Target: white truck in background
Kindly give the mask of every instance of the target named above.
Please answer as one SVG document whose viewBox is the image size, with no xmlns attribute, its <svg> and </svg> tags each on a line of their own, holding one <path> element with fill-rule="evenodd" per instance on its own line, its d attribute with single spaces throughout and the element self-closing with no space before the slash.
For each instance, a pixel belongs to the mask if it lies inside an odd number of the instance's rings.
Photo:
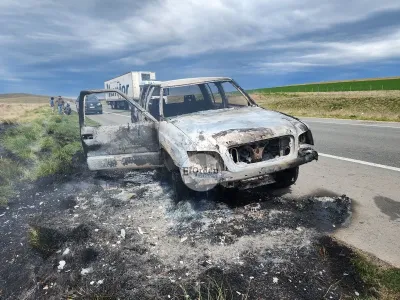
<svg viewBox="0 0 400 300">
<path fill-rule="evenodd" d="M 156 81 L 156 77 L 155 72 L 148 72 L 142 71 L 132 72 L 132 71 L 127 73 L 104 82 L 104 89 L 116 89 L 122 92 L 134 100 L 139 100 L 142 90 L 143 86 L 147 84 L 151 84 Z M 122 98 L 116 93 L 106 93 L 105 95 L 106 103 L 113 109 L 122 109 L 129 110 L 129 105 L 127 101 Z"/>
</svg>

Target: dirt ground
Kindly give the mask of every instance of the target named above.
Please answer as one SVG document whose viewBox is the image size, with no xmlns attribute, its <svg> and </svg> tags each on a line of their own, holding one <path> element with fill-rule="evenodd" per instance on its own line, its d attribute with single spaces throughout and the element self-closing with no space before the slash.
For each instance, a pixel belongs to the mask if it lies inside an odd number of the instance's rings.
<svg viewBox="0 0 400 300">
<path fill-rule="evenodd" d="M 158 171 L 145 171 L 122 174 L 110 173 L 92 173 L 81 167 L 81 171 L 68 178 L 48 178 L 34 184 L 19 186 L 17 195 L 7 208 L 0 209 L 0 299 L 347 299 L 351 299 L 362 294 L 365 288 L 349 262 L 351 251 L 339 245 L 326 235 L 351 222 L 351 200 L 345 196 L 333 198 L 327 197 L 287 200 L 271 196 L 267 188 L 233 194 L 200 194 L 196 198 L 175 204 L 171 197 L 172 190 L 167 179 Z M 35 233 L 36 241 L 41 246 L 34 249 L 28 243 L 28 231 Z M 85 163 L 77 161 L 80 166 Z"/>
</svg>

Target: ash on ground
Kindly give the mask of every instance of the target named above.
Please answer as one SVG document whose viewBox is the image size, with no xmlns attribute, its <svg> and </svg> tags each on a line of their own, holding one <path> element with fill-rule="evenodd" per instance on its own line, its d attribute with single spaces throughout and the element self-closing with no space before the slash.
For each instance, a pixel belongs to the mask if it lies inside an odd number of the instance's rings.
<svg viewBox="0 0 400 300">
<path fill-rule="evenodd" d="M 227 299 L 338 299 L 353 298 L 364 291 L 363 285 L 350 263 L 351 251 L 339 245 L 327 235 L 351 221 L 351 200 L 346 197 L 321 197 L 292 200 L 271 196 L 266 190 L 245 191 L 235 194 L 198 195 L 195 199 L 173 203 L 171 185 L 155 172 L 131 172 L 122 177 L 116 175 L 82 176 L 57 185 L 52 184 L 31 186 L 22 191 L 18 200 L 8 210 L 0 211 L 2 222 L 0 229 L 4 237 L 0 244 L 2 256 L 0 291 L 0 298 L 9 299 L 21 298 L 26 299 L 91 299 L 95 296 L 106 299 L 200 299 L 201 295 L 223 296 Z M 40 236 L 42 247 L 31 249 L 28 245 L 27 230 Z"/>
</svg>

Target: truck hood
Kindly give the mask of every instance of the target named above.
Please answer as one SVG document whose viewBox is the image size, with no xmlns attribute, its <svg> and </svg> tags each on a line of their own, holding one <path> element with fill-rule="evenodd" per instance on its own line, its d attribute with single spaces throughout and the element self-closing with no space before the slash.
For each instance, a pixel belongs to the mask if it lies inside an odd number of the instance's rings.
<svg viewBox="0 0 400 300">
<path fill-rule="evenodd" d="M 172 118 L 168 120 L 186 135 L 201 148 L 207 148 L 210 143 L 215 146 L 223 145 L 228 147 L 234 145 L 238 145 L 260 140 L 286 135 L 297 135 L 300 130 L 302 132 L 308 129 L 305 125 L 299 121 L 289 116 L 273 111 L 266 110 L 259 107 L 246 107 L 246 108 L 211 110 Z"/>
</svg>

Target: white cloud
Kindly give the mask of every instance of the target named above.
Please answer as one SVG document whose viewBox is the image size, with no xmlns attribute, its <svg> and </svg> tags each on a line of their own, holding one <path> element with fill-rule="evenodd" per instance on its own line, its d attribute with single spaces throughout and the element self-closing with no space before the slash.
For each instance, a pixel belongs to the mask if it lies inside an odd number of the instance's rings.
<svg viewBox="0 0 400 300">
<path fill-rule="evenodd" d="M 364 36 L 359 39 L 351 41 L 321 42 L 317 43 L 310 41 L 302 41 L 298 43 L 289 43 L 286 48 L 283 44 L 273 48 L 277 48 L 281 51 L 268 58 L 267 61 L 256 61 L 250 65 L 261 73 L 287 73 L 315 67 L 337 66 L 378 61 L 382 59 L 391 58 L 400 58 L 400 30 L 396 30 L 388 35 L 371 36 L 369 37 Z"/>
<path fill-rule="evenodd" d="M 339 64 L 349 64 L 358 62 L 362 62 L 390 57 L 400 57 L 400 30 L 398 30 L 389 35 L 376 37 L 365 38 L 361 40 L 350 42 L 338 42 L 322 43 L 320 46 L 321 50 L 311 54 L 299 58 L 305 60 L 321 61 Z"/>
</svg>

